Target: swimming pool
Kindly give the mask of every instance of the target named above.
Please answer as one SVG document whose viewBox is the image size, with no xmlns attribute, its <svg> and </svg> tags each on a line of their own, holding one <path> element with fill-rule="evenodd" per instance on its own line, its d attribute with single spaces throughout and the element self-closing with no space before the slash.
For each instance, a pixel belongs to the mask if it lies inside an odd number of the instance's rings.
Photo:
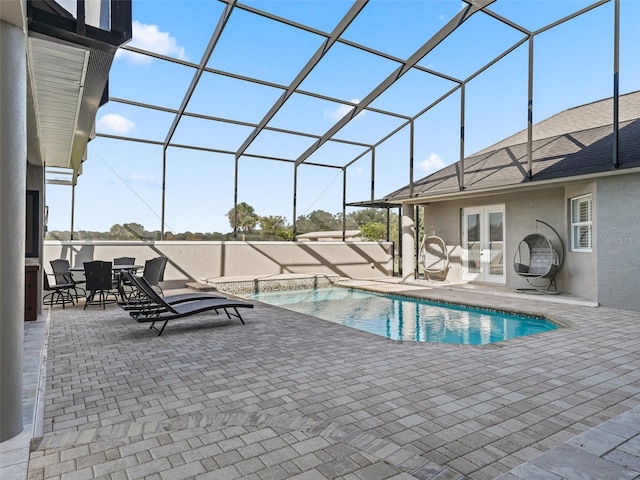
<svg viewBox="0 0 640 480">
<path fill-rule="evenodd" d="M 557 325 L 545 319 L 439 303 L 393 295 L 375 293 L 339 287 L 315 289 L 263 292 L 247 295 L 247 297 L 262 302 L 313 316 L 396 340 L 423 342 L 436 342 L 475 345 L 487 344 L 555 329 Z"/>
</svg>

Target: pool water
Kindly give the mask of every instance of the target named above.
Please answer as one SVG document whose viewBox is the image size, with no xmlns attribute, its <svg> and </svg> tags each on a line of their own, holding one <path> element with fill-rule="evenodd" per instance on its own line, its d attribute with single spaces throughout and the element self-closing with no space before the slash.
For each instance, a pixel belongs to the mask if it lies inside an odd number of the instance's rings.
<svg viewBox="0 0 640 480">
<path fill-rule="evenodd" d="M 440 303 L 424 300 L 337 287 L 319 289 L 280 291 L 255 293 L 247 296 L 258 301 L 306 314 L 395 340 L 426 342 L 437 342 L 472 345 L 482 345 L 556 329 L 557 325 L 544 319 Z"/>
</svg>

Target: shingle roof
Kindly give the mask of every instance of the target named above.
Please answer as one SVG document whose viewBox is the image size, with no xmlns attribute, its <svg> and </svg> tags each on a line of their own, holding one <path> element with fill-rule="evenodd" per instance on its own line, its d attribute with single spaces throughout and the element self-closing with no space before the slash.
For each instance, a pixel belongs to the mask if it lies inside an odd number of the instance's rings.
<svg viewBox="0 0 640 480">
<path fill-rule="evenodd" d="M 539 181 L 565 178 L 614 170 L 612 165 L 613 139 L 612 114 L 613 109 L 613 100 L 610 98 L 566 110 L 533 126 L 533 181 L 526 181 L 527 163 L 527 129 L 519 132 L 465 159 L 464 164 L 464 177 L 465 191 L 481 190 L 528 183 L 532 185 Z M 640 91 L 619 96 L 619 155 L 620 169 L 640 167 Z M 383 198 L 387 201 L 421 198 L 459 192 L 458 173 L 460 166 L 459 161 L 415 182 L 413 196 L 409 197 L 409 185 Z"/>
</svg>

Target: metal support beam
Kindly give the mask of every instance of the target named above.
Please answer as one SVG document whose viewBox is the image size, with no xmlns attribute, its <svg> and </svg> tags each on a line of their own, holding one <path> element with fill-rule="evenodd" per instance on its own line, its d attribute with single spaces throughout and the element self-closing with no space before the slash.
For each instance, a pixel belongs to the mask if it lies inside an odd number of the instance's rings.
<svg viewBox="0 0 640 480">
<path fill-rule="evenodd" d="M 414 192 L 414 127 L 414 120 L 410 120 L 410 135 L 409 146 L 410 150 L 409 155 L 409 196 L 413 198 Z"/>
<path fill-rule="evenodd" d="M 343 186 L 342 219 L 342 241 L 344 242 L 346 239 L 346 207 L 347 185 L 347 170 L 346 166 L 343 170 Z"/>
<path fill-rule="evenodd" d="M 388 242 L 390 239 L 390 207 L 386 207 L 386 241 Z"/>
<path fill-rule="evenodd" d="M 355 107 L 348 114 L 344 116 L 332 127 L 316 142 L 304 152 L 299 157 L 296 161 L 297 166 L 303 162 L 316 151 L 330 138 L 348 123 L 352 119 L 356 117 L 359 113 L 406 73 L 417 63 L 474 14 L 495 1 L 496 0 L 478 0 L 472 5 L 467 5 L 442 28 L 374 89 Z"/>
<path fill-rule="evenodd" d="M 398 271 L 400 277 L 402 277 L 403 272 L 402 265 L 402 254 L 403 250 L 402 237 L 402 210 L 403 208 L 400 204 L 398 207 L 398 250 L 399 254 Z M 394 262 L 395 260 L 395 250 L 394 252 Z"/>
<path fill-rule="evenodd" d="M 238 194 L 239 172 L 239 158 L 236 155 L 234 165 L 234 225 L 233 234 L 234 240 L 237 240 L 238 220 Z"/>
<path fill-rule="evenodd" d="M 619 51 L 620 29 L 620 0 L 614 0 L 614 63 L 613 68 L 614 72 L 613 79 L 613 167 L 617 169 L 620 168 L 619 155 Z"/>
<path fill-rule="evenodd" d="M 532 133 L 533 119 L 533 79 L 534 57 L 534 37 L 532 34 L 529 38 L 528 65 L 528 102 L 527 125 L 527 161 L 528 165 L 527 170 L 527 180 L 533 180 L 532 159 L 532 145 L 533 137 Z"/>
<path fill-rule="evenodd" d="M 419 260 L 420 242 L 421 239 L 420 234 L 420 208 L 419 204 L 414 206 L 415 228 L 415 250 L 414 275 L 417 280 L 418 276 L 419 264 L 418 258 Z"/>
<path fill-rule="evenodd" d="M 161 240 L 165 240 L 165 220 L 166 198 L 166 170 L 167 152 L 166 148 L 163 148 L 163 153 L 162 176 L 162 192 L 161 215 Z"/>
<path fill-rule="evenodd" d="M 175 116 L 165 139 L 164 144 L 165 148 L 169 144 L 182 117 L 186 109 L 188 103 L 199 81 L 212 54 L 214 49 L 217 44 L 234 8 L 236 1 L 227 3 L 224 10 L 212 35 L 196 71 L 187 90 L 183 99 L 177 115 Z"/>
<path fill-rule="evenodd" d="M 318 49 L 304 67 L 303 67 L 280 97 L 273 105 L 249 136 L 244 141 L 236 153 L 237 156 L 242 155 L 264 128 L 296 90 L 301 85 L 304 80 L 336 42 L 369 1 L 367 0 L 357 0 L 352 6 L 322 45 Z"/>
<path fill-rule="evenodd" d="M 293 195 L 292 204 L 293 210 L 292 214 L 293 216 L 292 227 L 293 231 L 292 232 L 293 240 L 295 240 L 297 232 L 296 231 L 297 206 L 297 175 L 298 167 L 294 164 L 293 169 L 294 167 L 293 184 Z"/>
<path fill-rule="evenodd" d="M 72 185 L 71 198 L 71 209 L 70 230 L 70 240 L 74 240 L 74 232 L 75 226 L 74 228 L 75 210 L 75 189 L 76 185 L 74 184 Z"/>
<path fill-rule="evenodd" d="M 375 149 L 374 147 L 371 151 L 371 194 L 370 198 L 371 202 L 374 202 L 375 198 Z"/>
<path fill-rule="evenodd" d="M 461 86 L 460 121 L 460 131 L 459 154 L 459 167 L 458 174 L 459 190 L 465 190 L 464 171 L 464 160 L 465 150 L 464 146 L 465 136 L 465 96 L 466 84 L 462 82 Z"/>
</svg>

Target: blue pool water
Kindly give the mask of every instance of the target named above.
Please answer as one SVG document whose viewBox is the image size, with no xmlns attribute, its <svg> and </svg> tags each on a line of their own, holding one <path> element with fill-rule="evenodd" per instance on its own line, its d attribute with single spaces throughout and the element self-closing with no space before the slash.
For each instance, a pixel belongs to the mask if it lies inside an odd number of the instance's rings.
<svg viewBox="0 0 640 480">
<path fill-rule="evenodd" d="M 544 319 L 438 303 L 423 300 L 336 287 L 319 289 L 265 292 L 248 295 L 249 298 L 351 327 L 396 340 L 424 342 L 437 342 L 476 345 L 486 344 L 556 329 L 557 325 Z"/>
</svg>

